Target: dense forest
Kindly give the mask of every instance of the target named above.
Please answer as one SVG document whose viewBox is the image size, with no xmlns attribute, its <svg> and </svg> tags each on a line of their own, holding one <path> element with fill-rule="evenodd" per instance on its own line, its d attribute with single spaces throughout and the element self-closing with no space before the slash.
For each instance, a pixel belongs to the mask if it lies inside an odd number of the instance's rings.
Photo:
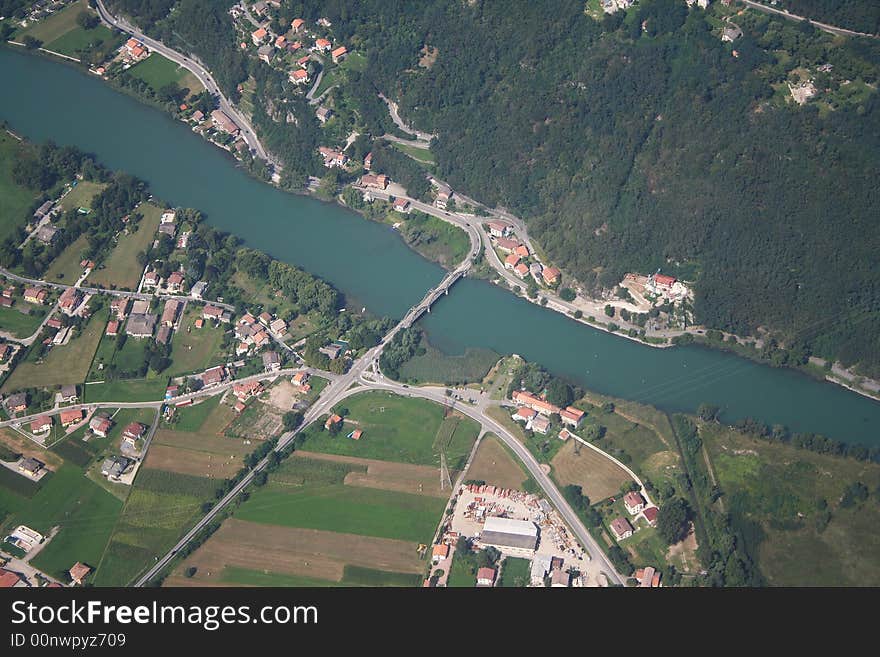
<svg viewBox="0 0 880 657">
<path fill-rule="evenodd" d="M 857 31 L 874 34 L 880 34 L 880 4 L 874 0 L 781 0 L 782 7 L 792 13 L 825 23 Z"/>
<path fill-rule="evenodd" d="M 780 343 L 806 353 L 836 358 L 868 375 L 880 376 L 880 267 L 876 266 L 880 238 L 875 209 L 880 198 L 880 106 L 875 89 L 880 68 L 880 43 L 869 39 L 834 40 L 809 26 L 750 12 L 735 17 L 745 34 L 733 44 L 720 41 L 716 18 L 679 0 L 642 0 L 635 8 L 593 21 L 578 0 L 558 0 L 550 13 L 542 3 L 430 0 L 287 0 L 281 4 L 280 19 L 329 17 L 335 39 L 366 55 L 369 65 L 342 90 L 347 104 L 357 104 L 363 129 L 375 138 L 390 129 L 376 92 L 399 99 L 403 115 L 420 129 L 434 133 L 438 173 L 454 187 L 485 202 L 504 206 L 523 216 L 546 253 L 589 292 L 612 286 L 628 271 L 664 271 L 694 283 L 696 320 L 711 327 L 749 335 L 768 328 Z M 322 172 L 314 153 L 322 132 L 300 97 L 292 93 L 282 76 L 246 58 L 236 46 L 226 3 L 201 0 L 168 0 L 113 0 L 113 4 L 204 59 L 231 95 L 250 72 L 256 81 L 254 122 L 270 149 L 285 160 L 284 182 L 293 185 Z M 787 86 L 798 71 L 807 71 L 828 101 L 798 106 L 786 100 Z M 377 148 L 383 167 L 417 187 L 418 170 L 390 149 Z M 872 12 L 872 3 L 800 0 L 799 10 Z M 429 67 L 418 64 L 424 46 L 436 48 L 439 56 Z M 867 93 L 846 95 L 848 81 L 857 81 Z M 833 75 L 818 70 L 824 63 L 833 68 Z"/>
</svg>

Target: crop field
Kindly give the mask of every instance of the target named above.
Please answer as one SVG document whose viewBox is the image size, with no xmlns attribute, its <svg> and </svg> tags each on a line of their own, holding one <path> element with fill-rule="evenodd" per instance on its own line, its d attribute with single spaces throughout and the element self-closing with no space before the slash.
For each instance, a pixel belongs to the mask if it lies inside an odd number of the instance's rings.
<svg viewBox="0 0 880 657">
<path fill-rule="evenodd" d="M 440 448 L 445 446 L 449 470 L 461 469 L 480 429 L 475 421 L 456 415 L 444 419 L 444 406 L 423 400 L 403 397 L 388 393 L 370 391 L 350 397 L 341 403 L 349 412 L 342 430 L 335 437 L 323 430 L 323 422 L 317 423 L 302 433 L 302 448 L 311 451 L 414 464 L 440 466 Z M 365 433 L 359 441 L 347 440 L 346 435 L 356 428 L 362 429 Z"/>
<path fill-rule="evenodd" d="M 88 322 L 78 335 L 67 344 L 53 347 L 41 363 L 22 362 L 13 371 L 2 387 L 3 392 L 30 387 L 42 387 L 66 384 L 78 384 L 85 381 L 93 356 L 101 339 L 106 322 L 106 312 L 97 312 Z"/>
<path fill-rule="evenodd" d="M 124 233 L 120 235 L 117 243 L 110 254 L 97 270 L 91 273 L 88 280 L 93 284 L 115 289 L 135 290 L 140 280 L 143 269 L 136 256 L 139 252 L 148 250 L 150 245 L 155 238 L 163 209 L 149 203 L 142 203 L 134 210 L 144 216 L 137 224 L 137 230 L 129 234 Z"/>
<path fill-rule="evenodd" d="M 168 380 L 165 376 L 149 379 L 116 380 L 103 383 L 97 383 L 84 386 L 84 400 L 90 403 L 111 401 L 112 402 L 130 402 L 155 401 L 163 399 Z"/>
<path fill-rule="evenodd" d="M 630 476 L 615 463 L 586 446 L 578 444 L 574 439 L 569 439 L 551 461 L 554 477 L 562 486 L 573 484 L 581 486 L 584 492 L 594 504 L 619 492 L 623 484 L 631 480 Z"/>
<path fill-rule="evenodd" d="M 809 573 L 809 584 L 817 586 L 875 586 L 880 584 L 880 537 L 873 528 L 880 520 L 880 509 L 873 499 L 847 507 L 840 504 L 844 489 L 856 482 L 861 482 L 874 492 L 880 484 L 880 465 L 801 450 L 788 445 L 756 440 L 726 427 L 703 424 L 700 432 L 724 495 L 722 500 L 736 522 L 752 522 L 760 527 L 751 550 L 756 553 L 760 570 L 771 585 L 805 585 L 804 573 Z M 817 500 L 826 500 L 831 519 L 823 526 Z"/>
<path fill-rule="evenodd" d="M 90 30 L 85 30 L 77 25 L 76 27 L 50 43 L 45 47 L 50 50 L 74 57 L 79 57 L 80 51 L 100 42 L 103 46 L 102 51 L 107 54 L 122 39 L 119 35 L 114 33 L 104 25 L 100 25 Z"/>
<path fill-rule="evenodd" d="M 225 330 L 223 326 L 214 327 L 207 324 L 200 329 L 193 327 L 195 320 L 201 316 L 202 306 L 197 304 L 189 304 L 181 321 L 179 330 L 174 333 L 172 340 L 172 357 L 173 363 L 168 370 L 169 377 L 185 373 L 204 371 L 211 366 L 222 363 L 224 359 L 221 347 Z"/>
<path fill-rule="evenodd" d="M 493 485 L 521 490 L 528 476 L 518 461 L 494 435 L 489 434 L 484 437 L 465 476 L 466 480 L 481 480 Z"/>
<path fill-rule="evenodd" d="M 36 193 L 15 183 L 12 176 L 12 167 L 17 158 L 21 148 L 20 142 L 10 135 L 4 130 L 0 130 L 0 240 L 5 240 L 17 227 L 25 225 L 29 219 L 28 210 L 36 198 Z"/>
<path fill-rule="evenodd" d="M 88 247 L 88 236 L 84 233 L 66 247 L 52 262 L 42 278 L 47 281 L 74 285 L 83 272 L 83 268 L 79 265 L 82 261 L 82 256 Z"/>
<path fill-rule="evenodd" d="M 258 398 L 247 401 L 247 407 L 229 426 L 226 431 L 226 435 L 243 439 L 265 440 L 282 433 L 282 413 L 272 405 L 265 402 Z"/>
<path fill-rule="evenodd" d="M 414 543 L 319 530 L 257 524 L 235 517 L 226 520 L 217 532 L 174 571 L 166 581 L 168 586 L 232 583 L 248 585 L 265 585 L 269 575 L 279 574 L 279 579 L 271 581 L 276 585 L 308 586 L 317 581 L 369 585 L 410 585 L 419 585 L 424 564 L 419 557 Z M 183 577 L 183 572 L 191 566 L 198 569 L 192 578 Z"/>
<path fill-rule="evenodd" d="M 129 74 L 146 82 L 155 92 L 159 92 L 163 87 L 171 83 L 176 83 L 179 87 L 189 89 L 192 94 L 198 94 L 205 88 L 191 72 L 157 53 L 153 53 L 148 58 L 129 69 Z"/>
<path fill-rule="evenodd" d="M 75 210 L 83 207 L 91 210 L 93 199 L 108 186 L 106 183 L 100 183 L 82 180 L 65 195 L 60 204 L 63 211 Z"/>
<path fill-rule="evenodd" d="M 48 312 L 48 308 L 42 306 L 29 304 L 18 299 L 12 308 L 0 308 L 0 330 L 8 332 L 15 337 L 24 338 L 31 336 L 40 325 Z"/>
<path fill-rule="evenodd" d="M 87 0 L 81 0 L 72 4 L 44 19 L 31 24 L 17 35 L 17 40 L 21 40 L 24 36 L 29 35 L 42 41 L 46 44 L 53 42 L 71 30 L 77 28 L 76 18 L 81 11 L 88 11 L 88 5 Z"/>
</svg>

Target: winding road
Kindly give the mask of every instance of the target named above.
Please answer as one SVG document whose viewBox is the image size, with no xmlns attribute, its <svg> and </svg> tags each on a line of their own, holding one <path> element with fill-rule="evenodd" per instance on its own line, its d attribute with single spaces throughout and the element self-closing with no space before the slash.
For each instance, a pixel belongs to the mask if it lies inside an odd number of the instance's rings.
<svg viewBox="0 0 880 657">
<path fill-rule="evenodd" d="M 794 14 L 782 9 L 778 9 L 759 2 L 751 0 L 738 0 L 747 6 L 766 13 L 774 14 L 792 21 L 801 22 L 808 21 L 819 29 L 832 34 L 844 36 L 857 37 L 880 38 L 878 35 L 851 30 L 824 23 L 802 16 Z"/>
</svg>

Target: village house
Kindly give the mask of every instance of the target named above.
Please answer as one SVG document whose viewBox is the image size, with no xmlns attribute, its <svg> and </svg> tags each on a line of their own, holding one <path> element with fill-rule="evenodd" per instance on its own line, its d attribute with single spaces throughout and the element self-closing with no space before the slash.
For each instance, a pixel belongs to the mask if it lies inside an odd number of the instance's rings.
<svg viewBox="0 0 880 657">
<path fill-rule="evenodd" d="M 344 153 L 327 147 L 321 146 L 318 150 L 324 159 L 324 166 L 327 168 L 331 168 L 335 166 L 343 167 L 347 163 L 348 159 Z"/>
<path fill-rule="evenodd" d="M 21 412 L 27 410 L 27 395 L 23 392 L 19 392 L 8 396 L 5 401 L 7 409 L 13 412 Z"/>
<path fill-rule="evenodd" d="M 541 277 L 543 266 L 539 263 L 533 263 L 529 265 L 529 271 L 531 276 L 537 284 L 541 281 Z"/>
<path fill-rule="evenodd" d="M 333 114 L 332 109 L 322 106 L 316 110 L 316 116 L 321 124 L 326 123 Z"/>
<path fill-rule="evenodd" d="M 546 435 L 550 427 L 550 422 L 548 418 L 541 416 L 536 416 L 531 422 L 531 430 L 542 435 Z"/>
<path fill-rule="evenodd" d="M 161 280 L 158 271 L 152 270 L 145 273 L 143 280 L 142 288 L 154 288 L 158 286 Z"/>
<path fill-rule="evenodd" d="M 570 406 L 560 411 L 560 416 L 563 422 L 575 428 L 579 427 L 585 417 L 585 413 L 581 410 Z"/>
<path fill-rule="evenodd" d="M 123 438 L 127 440 L 129 443 L 134 444 L 137 440 L 141 440 L 145 437 L 148 427 L 139 422 L 130 422 L 125 428 L 123 432 Z"/>
<path fill-rule="evenodd" d="M 166 327 L 173 327 L 176 321 L 180 309 L 182 305 L 182 302 L 172 299 L 166 302 L 161 319 L 161 324 Z"/>
<path fill-rule="evenodd" d="M 311 387 L 308 383 L 309 377 L 309 373 L 302 371 L 294 374 L 291 380 L 294 386 L 299 388 L 304 391 L 308 391 Z"/>
<path fill-rule="evenodd" d="M 656 526 L 657 517 L 658 513 L 658 508 L 653 506 L 645 509 L 643 514 L 645 519 L 651 527 Z"/>
<path fill-rule="evenodd" d="M 294 33 L 298 33 L 303 30 L 305 23 L 304 19 L 301 18 L 297 18 L 291 21 L 291 27 Z"/>
<path fill-rule="evenodd" d="M 271 64 L 275 51 L 273 47 L 268 44 L 264 44 L 258 48 L 258 58 L 267 64 Z"/>
<path fill-rule="evenodd" d="M 66 384 L 61 386 L 59 396 L 62 403 L 71 403 L 77 400 L 78 396 L 77 386 L 74 384 Z"/>
<path fill-rule="evenodd" d="M 176 271 L 170 274 L 166 282 L 166 288 L 169 293 L 177 293 L 181 291 L 185 278 L 182 272 Z"/>
<path fill-rule="evenodd" d="M 496 572 L 493 568 L 487 567 L 478 568 L 476 586 L 483 587 L 492 587 L 494 584 Z"/>
<path fill-rule="evenodd" d="M 342 417 L 336 414 L 331 414 L 325 422 L 324 428 L 327 430 L 330 430 L 338 424 L 342 423 L 343 419 Z"/>
<path fill-rule="evenodd" d="M 258 317 L 259 322 L 267 327 L 272 320 L 272 315 L 264 310 Z"/>
<path fill-rule="evenodd" d="M 116 297 L 111 300 L 110 306 L 111 312 L 115 313 L 117 319 L 121 320 L 125 318 L 129 303 L 128 299 L 125 297 Z"/>
<path fill-rule="evenodd" d="M 372 161 L 373 157 L 373 153 L 369 152 L 364 158 L 363 166 L 366 171 L 371 171 Z"/>
<path fill-rule="evenodd" d="M 571 574 L 559 568 L 551 570 L 551 588 L 558 588 L 562 587 L 569 588 L 570 582 Z"/>
<path fill-rule="evenodd" d="M 48 224 L 39 228 L 34 237 L 39 241 L 45 244 L 52 244 L 60 231 L 60 229 L 50 224 Z"/>
<path fill-rule="evenodd" d="M 491 221 L 487 223 L 489 230 L 491 236 L 499 238 L 505 238 L 509 236 L 511 232 L 511 226 L 506 223 L 498 221 Z"/>
<path fill-rule="evenodd" d="M 521 262 L 513 268 L 514 273 L 522 279 L 525 279 L 529 273 L 529 269 L 527 265 Z"/>
<path fill-rule="evenodd" d="M 269 32 L 264 28 L 260 27 L 252 32 L 251 36 L 253 44 L 256 46 L 260 46 L 267 37 Z"/>
<path fill-rule="evenodd" d="M 117 479 L 125 473 L 132 461 L 124 456 L 113 455 L 105 459 L 102 464 L 101 473 L 102 475 L 111 479 Z"/>
<path fill-rule="evenodd" d="M 168 223 L 174 223 L 176 219 L 176 212 L 172 210 L 167 210 L 162 213 L 160 220 L 160 225 Z"/>
<path fill-rule="evenodd" d="M 0 588 L 26 587 L 29 586 L 28 582 L 18 574 L 10 570 L 4 568 L 0 568 Z"/>
<path fill-rule="evenodd" d="M 13 303 L 13 297 L 4 295 L 0 297 L 0 307 L 12 307 Z"/>
<path fill-rule="evenodd" d="M 19 471 L 31 477 L 36 477 L 41 470 L 45 467 L 44 463 L 33 457 L 23 459 L 19 464 L 18 469 Z M 48 420 L 48 425 L 40 431 L 46 430 L 52 425 L 51 418 L 42 418 Z M 32 432 L 33 430 L 33 423 L 32 425 Z M 34 431 L 36 434 L 38 431 Z"/>
<path fill-rule="evenodd" d="M 398 212 L 408 214 L 411 212 L 411 206 L 410 201 L 406 199 L 398 198 L 393 203 L 393 209 Z"/>
<path fill-rule="evenodd" d="M 622 540 L 633 535 L 633 527 L 627 519 L 622 517 L 617 517 L 610 524 L 611 530 L 617 540 Z"/>
<path fill-rule="evenodd" d="M 132 313 L 126 324 L 126 334 L 132 337 L 139 338 L 148 338 L 153 336 L 157 319 L 157 315 L 149 313 Z"/>
<path fill-rule="evenodd" d="M 313 49 L 318 52 L 329 52 L 332 48 L 331 42 L 326 39 L 322 38 L 318 38 L 315 42 L 314 48 Z"/>
<path fill-rule="evenodd" d="M 120 324 L 119 320 L 110 320 L 107 325 L 105 332 L 105 335 L 112 337 L 118 336 Z"/>
<path fill-rule="evenodd" d="M 639 492 L 631 491 L 624 494 L 624 504 L 627 510 L 630 515 L 635 515 L 643 511 L 645 507 L 645 500 Z"/>
<path fill-rule="evenodd" d="M 331 344 L 319 348 L 319 352 L 324 354 L 328 356 L 332 361 L 338 358 L 342 351 L 342 346 L 337 344 Z"/>
<path fill-rule="evenodd" d="M 661 579 L 662 573 L 650 566 L 643 568 L 636 569 L 634 576 L 638 583 L 638 587 L 651 588 L 661 587 Z"/>
<path fill-rule="evenodd" d="M 60 414 L 60 420 L 62 427 L 66 428 L 67 427 L 77 423 L 82 419 L 82 409 L 65 409 Z"/>
<path fill-rule="evenodd" d="M 53 329 L 58 330 L 62 328 L 62 322 L 60 318 L 56 317 L 53 317 L 46 321 L 46 326 Z"/>
<path fill-rule="evenodd" d="M 44 304 L 45 301 L 48 296 L 47 290 L 43 288 L 30 287 L 25 289 L 23 296 L 25 301 L 29 303 L 40 305 Z"/>
<path fill-rule="evenodd" d="M 225 378 L 226 374 L 225 368 L 222 366 L 217 366 L 207 370 L 202 374 L 201 379 L 204 387 L 208 387 L 222 383 Z"/>
<path fill-rule="evenodd" d="M 344 46 L 340 46 L 332 51 L 331 54 L 332 61 L 337 64 L 341 62 L 348 54 L 347 48 Z"/>
<path fill-rule="evenodd" d="M 112 422 L 107 416 L 96 416 L 91 419 L 89 423 L 89 427 L 93 434 L 102 438 L 106 438 L 108 432 L 112 426 Z"/>
<path fill-rule="evenodd" d="M 81 293 L 75 288 L 66 288 L 59 298 L 59 306 L 61 309 L 69 314 L 73 312 L 78 306 L 82 298 Z"/>
<path fill-rule="evenodd" d="M 349 438 L 356 441 L 361 439 L 364 430 L 358 429 L 353 430 L 348 436 L 348 438 Z"/>
<path fill-rule="evenodd" d="M 522 258 L 527 258 L 530 254 L 528 247 L 522 244 L 521 244 L 514 249 L 514 253 Z"/>
<path fill-rule="evenodd" d="M 233 386 L 233 393 L 235 397 L 241 401 L 245 401 L 250 398 L 259 394 L 262 390 L 262 384 L 258 381 L 249 381 L 251 382 L 235 383 Z"/>
<path fill-rule="evenodd" d="M 281 35 L 276 38 L 274 44 L 276 48 L 281 50 L 286 49 L 287 41 L 285 36 Z"/>
<path fill-rule="evenodd" d="M 527 391 L 514 391 L 512 395 L 512 399 L 516 404 L 530 408 L 541 414 L 548 416 L 554 413 L 560 413 L 560 408 L 546 401 Z"/>
<path fill-rule="evenodd" d="M 560 270 L 554 267 L 544 267 L 542 271 L 542 277 L 545 283 L 549 286 L 555 285 L 559 280 L 561 274 Z"/>
<path fill-rule="evenodd" d="M 389 178 L 383 174 L 367 174 L 361 177 L 360 184 L 365 187 L 383 190 L 388 186 Z"/>
<path fill-rule="evenodd" d="M 533 419 L 537 414 L 537 412 L 531 408 L 523 406 L 518 408 L 513 414 L 512 417 L 515 421 L 523 421 L 527 422 Z"/>
<path fill-rule="evenodd" d="M 0 344 L 0 362 L 5 362 L 12 354 L 14 349 L 9 343 Z"/>
<path fill-rule="evenodd" d="M 515 251 L 515 250 L 520 244 L 519 242 L 513 239 L 503 238 L 498 238 L 495 243 L 497 248 L 504 253 L 510 253 Z"/>
<path fill-rule="evenodd" d="M 214 124 L 218 129 L 231 135 L 238 135 L 240 130 L 236 123 L 224 112 L 218 108 L 212 111 L 211 116 Z"/>
<path fill-rule="evenodd" d="M 505 268 L 512 270 L 520 263 L 520 257 L 512 253 L 505 258 L 504 264 Z"/>
<path fill-rule="evenodd" d="M 45 416 L 40 416 L 32 421 L 30 425 L 31 432 L 35 434 L 47 431 L 52 427 L 53 421 L 51 417 L 43 415 Z"/>
<path fill-rule="evenodd" d="M 82 585 L 84 579 L 92 570 L 90 567 L 80 562 L 77 562 L 69 569 L 68 574 L 72 583 L 78 585 Z"/>
<path fill-rule="evenodd" d="M 55 201 L 47 200 L 34 212 L 33 217 L 38 221 L 45 217 L 50 215 Z"/>
<path fill-rule="evenodd" d="M 160 344 L 167 345 L 170 340 L 172 333 L 172 327 L 168 325 L 161 325 L 158 330 L 156 334 L 156 341 Z"/>
<path fill-rule="evenodd" d="M 282 335 L 286 332 L 287 328 L 286 322 L 283 319 L 279 318 L 270 322 L 269 327 L 270 330 L 277 335 Z"/>
<path fill-rule="evenodd" d="M 267 351 L 262 356 L 263 365 L 266 372 L 274 372 L 281 369 L 281 359 L 279 354 L 274 351 Z"/>
<path fill-rule="evenodd" d="M 190 296 L 196 299 L 201 300 L 208 286 L 207 282 L 201 281 L 197 281 L 192 287 L 190 291 Z"/>
<path fill-rule="evenodd" d="M 432 563 L 436 564 L 445 559 L 448 558 L 450 551 L 449 545 L 445 544 L 438 544 L 433 546 L 432 553 Z"/>
<path fill-rule="evenodd" d="M 300 68 L 294 70 L 289 73 L 289 79 L 291 83 L 298 85 L 306 83 L 309 81 L 309 77 L 308 72 L 304 69 Z"/>
</svg>

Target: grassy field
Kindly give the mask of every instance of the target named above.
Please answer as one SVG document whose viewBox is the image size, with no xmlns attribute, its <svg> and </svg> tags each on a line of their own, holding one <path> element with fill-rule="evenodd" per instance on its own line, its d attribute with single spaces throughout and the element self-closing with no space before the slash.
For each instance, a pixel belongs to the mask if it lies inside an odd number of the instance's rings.
<svg viewBox="0 0 880 657">
<path fill-rule="evenodd" d="M 466 232 L 460 228 L 433 216 L 420 213 L 416 213 L 408 217 L 399 228 L 400 232 L 407 244 L 429 259 L 439 263 L 448 269 L 453 269 L 469 254 L 470 241 Z"/>
<path fill-rule="evenodd" d="M 43 276 L 44 281 L 59 282 L 66 284 L 73 285 L 83 273 L 83 269 L 80 265 L 83 254 L 88 247 L 88 238 L 87 234 L 82 234 L 62 251 L 52 262 Z"/>
<path fill-rule="evenodd" d="M 561 486 L 573 484 L 581 486 L 584 492 L 594 503 L 614 495 L 620 491 L 623 484 L 632 480 L 626 472 L 610 460 L 586 446 L 578 444 L 574 439 L 569 439 L 553 458 L 551 462 L 554 477 Z"/>
<path fill-rule="evenodd" d="M 493 485 L 516 489 L 520 489 L 528 478 L 527 474 L 519 463 L 498 438 L 491 434 L 487 434 L 482 440 L 475 456 L 465 476 L 467 480 L 481 480 Z"/>
<path fill-rule="evenodd" d="M 437 443 L 444 420 L 444 406 L 423 400 L 403 397 L 389 393 L 372 391 L 352 396 L 340 404 L 350 411 L 343 429 L 336 437 L 323 430 L 323 422 L 317 423 L 303 432 L 302 447 L 312 451 L 423 465 L 439 465 L 439 447 Z M 447 449 L 447 458 L 451 471 L 467 456 L 479 430 L 477 423 L 467 418 L 459 418 Z M 359 441 L 348 440 L 345 436 L 356 427 L 365 432 Z"/>
<path fill-rule="evenodd" d="M 180 323 L 180 329 L 174 333 L 172 340 L 172 357 L 173 363 L 168 370 L 168 376 L 174 376 L 184 373 L 202 371 L 213 365 L 222 363 L 224 359 L 221 349 L 225 327 L 221 326 L 215 327 L 207 324 L 200 329 L 193 328 L 194 321 L 201 316 L 202 306 L 190 303 Z"/>
<path fill-rule="evenodd" d="M 175 83 L 182 88 L 188 88 L 192 94 L 201 93 L 204 88 L 195 76 L 189 71 L 157 53 L 153 53 L 148 58 L 129 69 L 129 74 L 146 82 L 155 92 L 159 92 L 163 87 L 171 83 Z"/>
<path fill-rule="evenodd" d="M 63 211 L 75 210 L 83 207 L 88 209 L 92 209 L 92 202 L 94 198 L 107 187 L 107 183 L 100 183 L 82 180 L 65 195 L 60 204 Z"/>
<path fill-rule="evenodd" d="M 65 345 L 53 347 L 41 363 L 23 362 L 18 365 L 4 384 L 2 390 L 4 392 L 23 388 L 82 383 L 87 375 L 93 356 L 101 339 L 106 322 L 106 312 L 97 312 L 88 322 L 78 335 Z"/>
<path fill-rule="evenodd" d="M 119 380 L 88 385 L 84 387 L 84 400 L 90 403 L 108 401 L 128 402 L 149 401 L 163 400 L 168 380 L 166 376 L 150 379 Z"/>
<path fill-rule="evenodd" d="M 497 586 L 506 588 L 517 587 L 525 587 L 529 585 L 531 571 L 529 559 L 511 557 L 507 557 L 503 562 L 500 578 Z"/>
<path fill-rule="evenodd" d="M 76 18 L 81 11 L 89 11 L 87 0 L 80 0 L 42 20 L 29 26 L 16 35 L 16 40 L 20 41 L 25 36 L 31 36 L 40 40 L 46 45 L 58 39 L 71 30 L 78 28 Z"/>
<path fill-rule="evenodd" d="M 36 193 L 15 183 L 12 177 L 12 167 L 19 154 L 21 147 L 20 142 L 3 130 L 0 134 L 0 241 L 5 240 L 17 227 L 25 225 L 29 219 L 28 211 L 36 198 Z"/>
<path fill-rule="evenodd" d="M 113 250 L 102 264 L 99 269 L 90 274 L 89 281 L 94 284 L 121 289 L 134 290 L 139 283 L 143 269 L 137 259 L 137 254 L 148 249 L 155 237 L 160 221 L 162 209 L 150 203 L 142 203 L 135 210 L 143 215 L 136 231 L 130 234 L 122 234 Z"/>
<path fill-rule="evenodd" d="M 77 25 L 59 38 L 44 46 L 49 50 L 74 57 L 79 57 L 79 52 L 101 42 L 107 47 L 106 53 L 121 38 L 104 25 L 100 25 L 91 30 L 86 30 Z"/>
<path fill-rule="evenodd" d="M 818 454 L 784 445 L 753 439 L 731 429 L 715 425 L 702 425 L 700 432 L 724 494 L 722 502 L 738 524 L 755 523 L 761 530 L 750 532 L 753 543 L 750 547 L 757 556 L 760 569 L 770 584 L 776 585 L 865 586 L 880 584 L 880 537 L 874 528 L 880 520 L 880 509 L 875 498 L 849 508 L 841 507 L 840 500 L 845 488 L 858 480 L 874 492 L 880 484 L 880 465 Z M 831 516 L 827 526 L 823 526 L 818 500 L 825 500 Z"/>
<path fill-rule="evenodd" d="M 18 300 L 12 308 L 0 308 L 0 330 L 8 332 L 16 337 L 24 338 L 33 334 L 46 316 L 49 309 L 43 306 L 34 305 Z M 24 311 L 29 311 L 27 315 Z"/>
<path fill-rule="evenodd" d="M 433 165 L 436 163 L 436 159 L 433 153 L 427 148 L 421 148 L 410 145 L 395 142 L 391 142 L 392 146 L 409 156 L 421 164 Z"/>
<path fill-rule="evenodd" d="M 498 359 L 498 354 L 490 349 L 468 347 L 464 354 L 453 356 L 443 354 L 424 339 L 421 346 L 425 348 L 425 353 L 414 357 L 403 363 L 399 369 L 402 380 L 418 384 L 460 385 L 481 381 Z"/>
<path fill-rule="evenodd" d="M 7 522 L 8 526 L 25 524 L 44 534 L 48 534 L 54 526 L 61 530 L 33 560 L 34 565 L 52 575 L 64 579 L 63 573 L 78 560 L 94 566 L 99 560 L 122 507 L 122 502 L 83 476 L 81 468 L 65 464 L 46 482 L 34 496 L 21 505 Z"/>
</svg>

